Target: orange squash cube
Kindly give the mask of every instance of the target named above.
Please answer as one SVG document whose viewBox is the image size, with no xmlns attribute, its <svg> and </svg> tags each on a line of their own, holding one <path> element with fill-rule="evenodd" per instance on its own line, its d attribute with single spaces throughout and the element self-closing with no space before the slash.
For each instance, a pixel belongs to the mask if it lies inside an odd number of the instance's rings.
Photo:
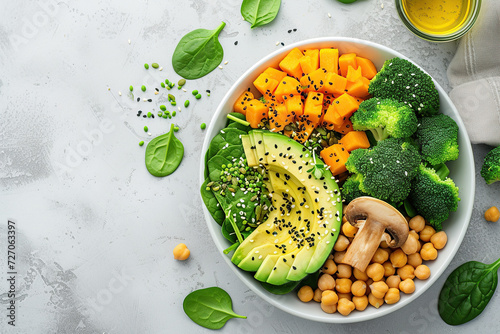
<svg viewBox="0 0 500 334">
<path fill-rule="evenodd" d="M 319 153 L 323 161 L 329 166 L 330 170 L 333 175 L 337 175 L 347 171 L 345 164 L 350 155 L 348 151 L 340 144 L 335 144 L 324 149 Z"/>
<path fill-rule="evenodd" d="M 342 94 L 337 98 L 333 101 L 332 106 L 337 112 L 340 116 L 347 118 L 351 117 L 352 114 L 359 108 L 359 104 L 357 101 L 357 99 L 348 94 Z"/>
<path fill-rule="evenodd" d="M 268 67 L 263 73 L 265 73 L 271 78 L 279 82 L 281 82 L 282 79 L 288 75 L 284 72 L 279 70 L 272 67 Z"/>
<path fill-rule="evenodd" d="M 269 124 L 271 132 L 275 132 L 282 131 L 286 125 L 290 124 L 294 119 L 294 115 L 288 111 L 284 104 L 279 104 L 274 107 L 269 109 L 268 114 Z"/>
<path fill-rule="evenodd" d="M 335 49 L 331 48 L 329 49 L 320 49 L 319 53 L 320 63 L 319 67 L 325 68 L 328 72 L 333 73 L 338 73 L 339 59 L 339 53 L 338 49 Z"/>
<path fill-rule="evenodd" d="M 319 49 L 306 49 L 308 50 L 304 50 L 303 53 L 305 56 L 309 56 L 311 59 L 311 64 L 313 69 L 315 70 L 319 68 Z"/>
<path fill-rule="evenodd" d="M 276 97 L 277 101 L 282 102 L 288 97 L 291 97 L 295 95 L 299 95 L 302 91 L 302 87 L 299 81 L 293 77 L 287 76 L 282 79 L 275 91 L 274 94 Z"/>
<path fill-rule="evenodd" d="M 360 57 L 356 57 L 356 62 L 359 67 L 361 67 L 362 72 L 362 76 L 370 80 L 377 74 L 377 70 L 375 66 L 371 60 L 364 58 Z"/>
<path fill-rule="evenodd" d="M 291 138 L 303 144 L 310 136 L 314 130 L 316 126 L 317 125 L 313 124 L 309 119 L 301 117 L 300 116 L 299 119 L 296 123 L 298 127 L 297 131 L 292 132 L 291 134 Z"/>
<path fill-rule="evenodd" d="M 255 97 L 254 96 L 251 92 L 247 91 L 244 92 L 244 93 L 239 96 L 235 103 L 233 107 L 234 111 L 240 113 L 246 116 L 247 102 L 251 100 Z"/>
<path fill-rule="evenodd" d="M 329 130 L 334 130 L 334 126 L 340 127 L 346 119 L 345 117 L 339 115 L 339 114 L 331 104 L 326 111 L 323 117 L 322 121 L 322 125 Z"/>
<path fill-rule="evenodd" d="M 274 92 L 279 83 L 278 81 L 272 78 L 267 74 L 263 72 L 257 78 L 253 83 L 254 85 L 261 94 L 266 95 L 272 95 Z"/>
<path fill-rule="evenodd" d="M 340 71 L 342 76 L 345 77 L 347 76 L 348 68 L 348 66 L 352 66 L 354 69 L 358 69 L 356 58 L 356 54 L 354 53 L 347 53 L 349 54 L 344 54 L 339 57 L 339 63 Z"/>
<path fill-rule="evenodd" d="M 370 147 L 370 143 L 365 132 L 363 131 L 350 131 L 342 137 L 339 141 L 339 143 L 343 145 L 346 149 L 346 150 L 350 152 L 354 150 L 359 148 L 363 148 L 365 149 Z"/>
<path fill-rule="evenodd" d="M 358 65 L 358 68 L 356 69 L 350 65 L 348 65 L 348 71 L 346 77 L 346 78 L 348 82 L 355 82 L 361 78 L 362 78 L 362 72 L 360 67 Z"/>
<path fill-rule="evenodd" d="M 346 88 L 347 83 L 347 79 L 335 73 L 328 73 L 325 79 L 324 84 L 321 90 L 323 92 L 326 94 L 336 94 L 340 95 L 344 93 Z"/>
<path fill-rule="evenodd" d="M 279 64 L 280 68 L 289 75 L 298 79 L 302 77 L 303 73 L 300 64 L 299 60 L 303 57 L 303 53 L 297 48 L 291 50 Z"/>
<path fill-rule="evenodd" d="M 355 97 L 363 98 L 368 96 L 369 94 L 368 90 L 370 81 L 366 78 L 362 77 L 355 82 L 348 82 L 346 88 L 347 93 L 352 96 Z"/>
<path fill-rule="evenodd" d="M 326 69 L 322 68 L 319 68 L 310 73 L 305 75 L 300 79 L 300 83 L 303 88 L 305 92 L 316 91 L 320 91 L 322 88 L 325 82 L 327 74 Z"/>
<path fill-rule="evenodd" d="M 310 92 L 308 95 L 306 100 L 304 104 L 304 110 L 303 117 L 307 118 L 316 126 L 318 125 L 322 115 L 323 100 L 324 96 L 321 92 Z"/>
<path fill-rule="evenodd" d="M 264 103 L 257 99 L 253 99 L 248 102 L 246 113 L 246 119 L 250 124 L 251 128 L 258 128 L 263 119 L 267 119 L 268 115 L 268 107 Z"/>
<path fill-rule="evenodd" d="M 285 100 L 285 104 L 287 111 L 291 113 L 294 117 L 297 117 L 303 115 L 303 111 L 304 107 L 302 100 L 301 95 L 294 95 L 293 97 L 289 97 Z"/>
<path fill-rule="evenodd" d="M 353 131 L 353 126 L 351 121 L 349 120 L 351 119 L 347 119 L 339 126 L 334 126 L 333 130 L 340 133 L 345 135 L 346 134 L 352 131 Z"/>
</svg>

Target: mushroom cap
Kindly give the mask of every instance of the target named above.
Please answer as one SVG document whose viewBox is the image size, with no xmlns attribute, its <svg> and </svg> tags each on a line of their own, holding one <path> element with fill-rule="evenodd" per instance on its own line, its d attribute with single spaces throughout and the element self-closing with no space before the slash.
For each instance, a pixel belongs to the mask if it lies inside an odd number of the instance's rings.
<svg viewBox="0 0 500 334">
<path fill-rule="evenodd" d="M 350 224 L 357 227 L 367 224 L 375 224 L 383 226 L 386 232 L 382 237 L 388 244 L 392 248 L 401 247 L 405 242 L 408 236 L 409 230 L 408 223 L 406 219 L 396 208 L 384 201 L 368 196 L 362 196 L 351 201 L 345 209 L 345 217 Z"/>
</svg>

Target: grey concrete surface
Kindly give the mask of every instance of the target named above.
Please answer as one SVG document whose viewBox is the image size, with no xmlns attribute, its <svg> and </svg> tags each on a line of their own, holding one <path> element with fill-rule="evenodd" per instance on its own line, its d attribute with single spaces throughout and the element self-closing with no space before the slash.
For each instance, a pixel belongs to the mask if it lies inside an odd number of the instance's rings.
<svg viewBox="0 0 500 334">
<path fill-rule="evenodd" d="M 320 324 L 294 317 L 269 305 L 244 286 L 222 260 L 207 231 L 198 194 L 198 171 L 204 134 L 199 125 L 210 120 L 216 107 L 231 84 L 255 62 L 285 44 L 314 37 L 331 36 L 355 37 L 381 43 L 410 57 L 428 71 L 448 91 L 446 68 L 454 54 L 456 43 L 434 44 L 418 39 L 405 29 L 396 14 L 393 0 L 366 0 L 347 6 L 333 0 L 303 1 L 284 1 L 274 23 L 253 30 L 240 16 L 240 1 L 219 0 L 155 1 L 81 1 L 24 0 L 3 2 L 0 14 L 0 189 L 0 333 L 201 333 L 210 332 L 190 321 L 182 311 L 182 300 L 191 290 L 217 285 L 232 295 L 235 310 L 249 319 L 229 321 L 220 333 L 500 333 L 500 297 L 497 291 L 487 309 L 477 319 L 459 327 L 449 327 L 438 317 L 435 301 L 447 274 L 461 263 L 470 260 L 492 262 L 500 256 L 500 223 L 486 223 L 481 215 L 488 206 L 500 204 L 500 184 L 486 186 L 479 174 L 481 162 L 489 147 L 480 145 L 473 146 L 476 163 L 476 195 L 471 223 L 461 248 L 444 275 L 416 301 L 400 310 L 377 320 L 349 325 Z M 198 80 L 188 82 L 186 93 L 173 89 L 180 100 L 190 98 L 192 103 L 171 120 L 137 118 L 137 110 L 150 111 L 166 100 L 166 94 L 155 96 L 151 91 L 163 79 L 179 80 L 171 65 L 171 56 L 178 41 L 186 33 L 196 28 L 216 28 L 221 21 L 228 23 L 219 37 L 225 51 L 223 67 Z M 172 121 L 179 126 L 178 136 L 185 146 L 185 157 L 178 171 L 167 178 L 154 178 L 144 167 L 144 147 L 137 146 L 140 140 L 148 140 L 167 131 Z M 16 327 L 8 326 L 7 219 L 16 222 Z M 181 241 L 189 245 L 192 256 L 188 262 L 176 262 L 172 256 L 172 248 Z M 134 85 L 136 94 L 141 84 L 148 85 L 148 92 L 135 95 L 154 98 L 155 103 L 133 101 L 128 94 L 128 85 Z M 189 94 L 192 89 L 211 90 L 211 96 L 196 100 Z M 143 63 L 159 62 L 164 71 L 144 70 Z M 151 137 L 143 131 L 144 124 L 150 128 Z"/>
</svg>

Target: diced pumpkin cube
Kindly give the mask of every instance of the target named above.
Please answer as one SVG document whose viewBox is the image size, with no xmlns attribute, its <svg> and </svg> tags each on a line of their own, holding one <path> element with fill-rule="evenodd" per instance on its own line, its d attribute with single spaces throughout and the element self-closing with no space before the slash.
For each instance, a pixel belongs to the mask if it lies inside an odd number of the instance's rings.
<svg viewBox="0 0 500 334">
<path fill-rule="evenodd" d="M 275 80 L 279 82 L 277 83 L 281 82 L 282 79 L 288 75 L 284 72 L 279 70 L 272 67 L 268 67 L 263 73 L 266 73 L 269 77 L 274 79 Z"/>
<path fill-rule="evenodd" d="M 354 150 L 359 148 L 363 148 L 365 149 L 370 147 L 370 143 L 365 132 L 363 131 L 350 131 L 342 137 L 339 141 L 340 145 L 341 144 L 350 152 Z"/>
<path fill-rule="evenodd" d="M 346 118 L 339 115 L 339 114 L 331 104 L 326 111 L 323 117 L 322 121 L 322 125 L 329 130 L 334 130 L 334 126 L 340 127 L 345 120 Z"/>
<path fill-rule="evenodd" d="M 292 113 L 295 117 L 301 116 L 303 114 L 303 110 L 304 106 L 302 100 L 301 95 L 295 95 L 292 97 L 288 97 L 285 101 L 285 105 L 288 111 L 288 112 Z"/>
<path fill-rule="evenodd" d="M 254 100 L 249 101 L 247 106 L 246 115 L 246 120 L 251 124 L 249 125 L 253 128 L 258 128 L 259 124 L 261 123 L 263 119 L 267 119 L 268 115 L 268 108 L 264 103 L 257 99 L 252 99 Z"/>
<path fill-rule="evenodd" d="M 362 78 L 362 74 L 360 66 L 356 69 L 350 65 L 348 65 L 348 71 L 346 77 L 347 81 L 350 82 L 355 82 L 361 78 Z"/>
<path fill-rule="evenodd" d="M 322 115 L 323 100 L 324 96 L 321 92 L 310 92 L 308 95 L 306 100 L 304 104 L 304 111 L 303 116 L 311 121 L 315 126 L 318 125 Z"/>
<path fill-rule="evenodd" d="M 340 144 L 335 144 L 324 149 L 319 153 L 322 159 L 330 168 L 330 170 L 333 175 L 337 175 L 347 171 L 345 164 L 350 155 L 348 151 Z"/>
<path fill-rule="evenodd" d="M 370 81 L 366 78 L 362 77 L 355 82 L 348 82 L 346 88 L 347 93 L 352 96 L 358 98 L 356 97 L 361 97 L 361 98 L 365 97 L 369 95 L 368 89 Z"/>
<path fill-rule="evenodd" d="M 321 90 L 323 92 L 326 94 L 336 94 L 340 95 L 344 93 L 346 88 L 347 83 L 347 79 L 341 76 L 336 73 L 328 73 L 325 79 L 324 85 L 323 86 Z"/>
<path fill-rule="evenodd" d="M 356 54 L 354 53 L 347 53 L 349 54 L 344 54 L 339 57 L 339 63 L 340 71 L 342 76 L 345 77 L 347 76 L 348 68 L 348 66 L 352 66 L 354 69 L 358 69 L 356 58 Z"/>
<path fill-rule="evenodd" d="M 273 94 L 275 90 L 279 83 L 280 82 L 270 77 L 269 76 L 269 75 L 265 73 L 261 73 L 253 83 L 254 85 L 261 94 L 265 95 L 269 95 Z"/>
<path fill-rule="evenodd" d="M 246 110 L 247 102 L 253 99 L 254 95 L 250 92 L 249 91 L 245 91 L 244 93 L 239 96 L 235 103 L 233 107 L 234 111 L 240 113 L 244 115 L 246 115 Z"/>
<path fill-rule="evenodd" d="M 333 130 L 340 133 L 345 135 L 346 134 L 352 131 L 353 131 L 353 126 L 351 121 L 349 120 L 351 119 L 347 119 L 339 126 L 334 126 L 334 128 Z"/>
<path fill-rule="evenodd" d="M 303 144 L 310 136 L 314 130 L 316 126 L 316 125 L 312 123 L 309 119 L 305 118 L 301 118 L 304 116 L 300 117 L 299 116 L 299 120 L 296 123 L 298 128 L 297 130 L 292 132 L 291 137 L 292 138 L 297 141 Z"/>
<path fill-rule="evenodd" d="M 313 61 L 310 56 L 303 56 L 303 57 L 299 59 L 299 64 L 300 62 L 302 72 L 303 74 L 307 74 L 315 70 L 314 66 Z"/>
<path fill-rule="evenodd" d="M 337 98 L 333 101 L 332 106 L 338 113 L 339 115 L 343 117 L 348 118 L 358 109 L 359 105 L 359 104 L 356 99 L 348 94 L 343 94 Z"/>
<path fill-rule="evenodd" d="M 324 68 L 329 72 L 338 74 L 339 57 L 339 53 L 338 49 L 334 49 L 330 48 L 331 49 L 320 49 L 319 53 L 320 63 L 320 67 Z"/>
<path fill-rule="evenodd" d="M 285 72 L 289 75 L 298 78 L 302 77 L 302 70 L 300 64 L 299 59 L 303 57 L 303 53 L 297 48 L 295 48 L 291 50 L 279 64 L 279 67 Z"/>
<path fill-rule="evenodd" d="M 260 98 L 260 101 L 264 103 L 264 105 L 268 108 L 273 108 L 277 105 L 281 103 L 277 101 L 276 96 L 272 94 L 270 95 L 266 95 L 268 94 L 264 95 Z"/>
<path fill-rule="evenodd" d="M 326 69 L 322 68 L 319 68 L 312 72 L 303 76 L 300 80 L 300 83 L 303 88 L 305 92 L 314 91 L 320 91 L 322 88 L 325 82 L 327 74 Z"/>
<path fill-rule="evenodd" d="M 306 57 L 307 56 L 311 57 L 311 63 L 314 70 L 319 68 L 319 49 L 306 49 L 308 50 L 304 50 L 303 53 Z"/>
<path fill-rule="evenodd" d="M 296 79 L 292 77 L 288 76 L 284 78 L 281 81 L 273 94 L 276 96 L 277 101 L 281 102 L 285 100 L 287 96 L 288 97 L 290 96 L 298 95 L 302 92 L 302 88 L 300 82 Z"/>
<path fill-rule="evenodd" d="M 358 66 L 361 67 L 362 71 L 362 76 L 370 80 L 377 74 L 377 70 L 375 66 L 371 60 L 364 58 L 360 57 L 356 57 L 356 61 Z"/>
<path fill-rule="evenodd" d="M 275 132 L 282 131 L 284 127 L 294 121 L 294 115 L 289 112 L 284 104 L 280 104 L 272 108 L 269 109 L 268 115 L 270 130 L 271 132 Z"/>
</svg>

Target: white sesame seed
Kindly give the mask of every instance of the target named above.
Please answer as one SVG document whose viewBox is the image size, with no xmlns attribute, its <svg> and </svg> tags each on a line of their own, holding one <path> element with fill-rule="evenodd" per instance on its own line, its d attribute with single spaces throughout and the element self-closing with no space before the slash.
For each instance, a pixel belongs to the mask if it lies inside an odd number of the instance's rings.
<svg viewBox="0 0 500 334">
<path fill-rule="evenodd" d="M 146 133 L 150 136 L 152 135 L 150 132 Z"/>
<path fill-rule="evenodd" d="M 159 71 L 162 71 L 163 69 L 163 67 L 161 67 L 160 66 Z"/>
<path fill-rule="evenodd" d="M 333 16 L 329 13 L 327 14 L 330 19 L 331 17 Z"/>
<path fill-rule="evenodd" d="M 131 44 L 131 40 L 129 38 L 128 40 L 128 44 Z"/>
<path fill-rule="evenodd" d="M 227 65 L 228 63 L 228 61 L 225 61 L 224 64 Z"/>
<path fill-rule="evenodd" d="M 278 41 L 274 44 L 277 46 L 281 43 Z"/>
<path fill-rule="evenodd" d="M 223 69 L 223 68 L 220 64 L 219 67 L 218 65 L 219 69 Z"/>
<path fill-rule="evenodd" d="M 121 91 L 118 92 L 119 96 L 123 96 L 122 95 Z"/>
</svg>

